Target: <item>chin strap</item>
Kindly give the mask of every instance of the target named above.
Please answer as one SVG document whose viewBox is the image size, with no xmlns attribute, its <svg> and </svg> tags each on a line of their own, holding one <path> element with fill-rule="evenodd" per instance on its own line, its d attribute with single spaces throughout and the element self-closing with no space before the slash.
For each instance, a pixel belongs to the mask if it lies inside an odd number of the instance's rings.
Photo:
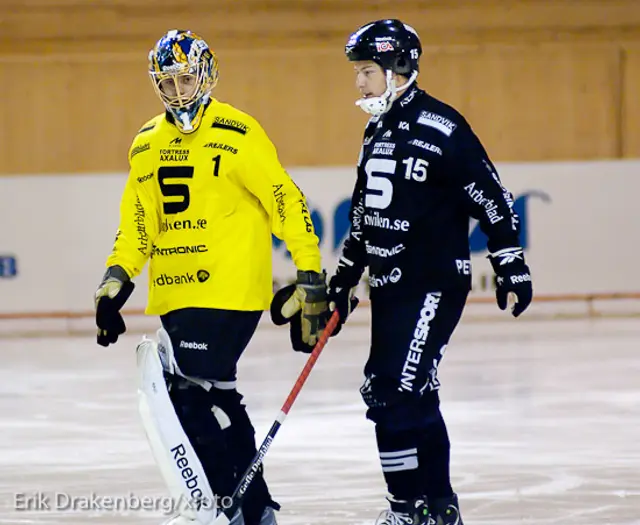
<svg viewBox="0 0 640 525">
<path fill-rule="evenodd" d="M 363 111 L 374 116 L 379 116 L 387 112 L 391 107 L 393 103 L 397 98 L 399 92 L 408 88 L 416 79 L 418 75 L 418 71 L 413 71 L 407 82 L 401 86 L 396 86 L 392 71 L 386 69 L 386 81 L 387 89 L 380 97 L 362 98 L 355 102 Z"/>
</svg>

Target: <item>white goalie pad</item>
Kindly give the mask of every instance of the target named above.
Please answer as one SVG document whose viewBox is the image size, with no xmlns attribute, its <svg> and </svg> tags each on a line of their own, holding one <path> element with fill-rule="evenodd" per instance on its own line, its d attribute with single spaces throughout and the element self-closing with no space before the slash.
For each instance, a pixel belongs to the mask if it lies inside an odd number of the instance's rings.
<svg viewBox="0 0 640 525">
<path fill-rule="evenodd" d="M 163 327 L 157 330 L 158 344 L 158 353 L 163 369 L 167 372 L 171 374 L 183 375 L 176 361 L 171 340 L 169 335 Z"/>
<path fill-rule="evenodd" d="M 144 337 L 136 349 L 138 376 L 138 408 L 152 452 L 170 492 L 181 523 L 192 523 L 196 525 L 210 525 L 216 516 L 216 500 L 208 481 L 201 463 L 195 452 L 180 423 L 170 399 L 163 373 L 163 368 L 157 342 Z M 173 356 L 162 355 L 169 358 L 168 365 L 172 367 Z M 169 341 L 169 353 L 172 354 Z"/>
</svg>

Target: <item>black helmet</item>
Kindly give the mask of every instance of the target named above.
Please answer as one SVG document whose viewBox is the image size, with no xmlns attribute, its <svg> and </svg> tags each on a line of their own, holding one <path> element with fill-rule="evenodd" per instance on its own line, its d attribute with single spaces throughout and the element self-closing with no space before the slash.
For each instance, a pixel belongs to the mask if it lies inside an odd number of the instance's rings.
<svg viewBox="0 0 640 525">
<path fill-rule="evenodd" d="M 422 53 L 422 48 L 417 32 L 411 27 L 396 19 L 385 19 L 376 21 L 363 26 L 351 35 L 345 49 L 345 53 L 350 61 L 372 60 L 386 70 L 390 70 L 399 75 L 409 76 L 415 71 L 419 71 L 418 61 Z"/>
</svg>

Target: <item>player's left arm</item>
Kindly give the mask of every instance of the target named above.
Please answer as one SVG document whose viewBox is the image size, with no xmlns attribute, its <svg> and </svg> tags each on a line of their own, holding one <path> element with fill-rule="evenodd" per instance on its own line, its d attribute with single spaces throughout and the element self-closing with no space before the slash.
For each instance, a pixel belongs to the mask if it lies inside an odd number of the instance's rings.
<svg viewBox="0 0 640 525">
<path fill-rule="evenodd" d="M 502 310 L 506 309 L 508 293 L 515 293 L 518 302 L 513 309 L 513 315 L 517 317 L 528 307 L 532 299 L 531 275 L 519 240 L 520 226 L 519 218 L 513 209 L 513 194 L 503 186 L 497 171 L 480 141 L 467 123 L 462 123 L 452 135 L 452 152 L 453 172 L 470 216 L 478 220 L 481 230 L 487 235 L 488 241 L 489 258 L 497 278 L 497 288 L 496 293 L 498 305 Z"/>
<path fill-rule="evenodd" d="M 275 147 L 262 128 L 254 123 L 246 138 L 247 142 L 241 153 L 241 163 L 238 167 L 237 174 L 244 186 L 259 200 L 269 217 L 273 234 L 284 241 L 292 256 L 293 262 L 298 270 L 320 272 L 321 260 L 319 245 L 305 197 L 280 163 Z"/>
<path fill-rule="evenodd" d="M 326 297 L 326 275 L 321 270 L 321 257 L 318 238 L 315 233 L 305 196 L 281 165 L 275 147 L 262 128 L 255 122 L 246 138 L 247 142 L 237 172 L 246 188 L 260 201 L 270 219 L 272 233 L 277 237 L 284 240 L 298 271 L 295 287 L 288 293 L 278 295 L 273 299 L 284 319 L 290 319 L 301 310 L 302 336 L 303 343 L 314 346 L 320 336 L 326 323 L 327 302 Z"/>
</svg>

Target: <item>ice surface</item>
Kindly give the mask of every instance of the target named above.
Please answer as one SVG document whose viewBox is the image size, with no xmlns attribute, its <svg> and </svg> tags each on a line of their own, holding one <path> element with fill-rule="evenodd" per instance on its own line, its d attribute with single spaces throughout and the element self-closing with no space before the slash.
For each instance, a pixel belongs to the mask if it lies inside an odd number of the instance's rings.
<svg viewBox="0 0 640 525">
<path fill-rule="evenodd" d="M 598 321 L 510 322 L 463 325 L 450 343 L 440 372 L 442 407 L 452 441 L 452 476 L 467 525 L 548 524 L 640 524 L 640 323 L 636 320 L 602 320 Z M 79 506 L 92 498 L 146 498 L 170 502 L 137 417 L 134 348 L 140 336 L 130 334 L 109 350 L 96 346 L 92 337 L 0 339 L 0 473 L 0 524 L 160 524 L 165 518 L 162 509 L 110 512 L 102 499 L 102 510 L 68 511 L 68 496 L 76 497 Z M 373 524 L 385 502 L 372 425 L 366 419 L 358 391 L 368 346 L 367 325 L 353 323 L 329 343 L 266 457 L 266 473 L 274 498 L 284 506 L 278 517 L 282 525 L 324 524 L 345 525 Z M 261 326 L 241 362 L 239 384 L 262 441 L 307 357 L 288 350 L 287 330 Z M 49 510 L 24 510 L 24 496 L 38 493 L 50 497 Z"/>
</svg>

